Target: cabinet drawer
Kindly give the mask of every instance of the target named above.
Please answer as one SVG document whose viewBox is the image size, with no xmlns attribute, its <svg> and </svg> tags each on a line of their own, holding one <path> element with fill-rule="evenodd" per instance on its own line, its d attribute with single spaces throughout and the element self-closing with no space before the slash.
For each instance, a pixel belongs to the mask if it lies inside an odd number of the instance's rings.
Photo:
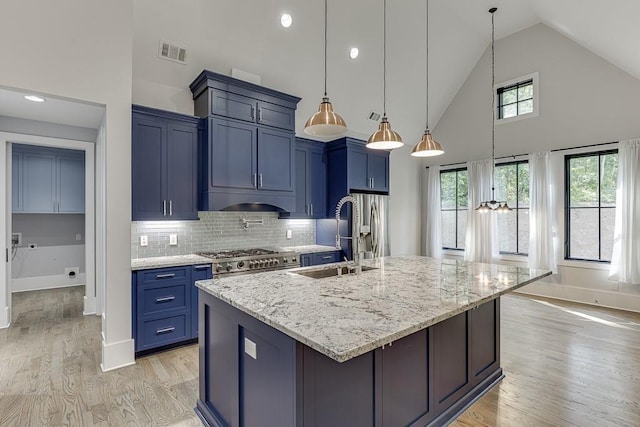
<svg viewBox="0 0 640 427">
<path fill-rule="evenodd" d="M 258 101 L 257 106 L 258 110 L 257 117 L 257 123 L 264 125 L 276 127 L 289 130 L 295 130 L 295 110 L 277 105 L 264 102 Z"/>
<path fill-rule="evenodd" d="M 188 300 L 188 289 L 186 284 L 177 284 L 172 286 L 150 287 L 140 289 L 141 295 L 139 296 L 142 306 L 139 314 L 143 316 L 168 310 L 175 309 L 186 309 Z"/>
<path fill-rule="evenodd" d="M 184 314 L 160 319 L 146 321 L 141 326 L 136 343 L 141 345 L 136 351 L 148 349 L 189 339 L 188 332 L 188 314 Z"/>
<path fill-rule="evenodd" d="M 256 122 L 255 111 L 256 100 L 251 98 L 223 91 L 212 89 L 211 92 L 211 114 L 223 116 L 227 118 L 231 118 L 251 122 Z"/>
<path fill-rule="evenodd" d="M 159 282 L 168 283 L 178 281 L 186 283 L 187 273 L 187 268 L 169 268 L 165 269 L 159 269 L 147 270 L 140 273 L 142 277 L 138 276 L 138 285 L 154 284 Z"/>
<path fill-rule="evenodd" d="M 332 251 L 330 252 L 326 252 L 316 253 L 312 254 L 311 265 L 318 265 L 336 262 L 340 262 L 340 251 Z"/>
</svg>

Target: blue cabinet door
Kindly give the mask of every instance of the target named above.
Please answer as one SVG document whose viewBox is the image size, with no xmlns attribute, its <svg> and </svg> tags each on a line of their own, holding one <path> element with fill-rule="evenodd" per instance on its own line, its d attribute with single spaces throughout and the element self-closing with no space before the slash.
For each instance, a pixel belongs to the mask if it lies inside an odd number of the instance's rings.
<svg viewBox="0 0 640 427">
<path fill-rule="evenodd" d="M 197 170 L 198 130 L 196 125 L 188 125 L 177 122 L 168 122 L 167 127 L 167 185 L 168 213 L 169 219 L 180 220 L 194 220 L 198 218 L 197 213 Z"/>
<path fill-rule="evenodd" d="M 289 130 L 295 130 L 295 112 L 293 109 L 270 103 L 258 101 L 257 106 L 258 111 L 257 116 L 257 123 L 263 125 L 271 126 Z"/>
<path fill-rule="evenodd" d="M 165 219 L 165 213 L 167 208 L 165 191 L 167 178 L 165 173 L 166 145 L 166 126 L 161 119 L 151 117 L 141 116 L 134 114 L 132 121 L 132 220 L 141 220 Z"/>
<path fill-rule="evenodd" d="M 208 181 L 211 186 L 235 189 L 255 189 L 257 185 L 257 129 L 255 125 L 229 120 L 209 118 L 209 166 L 208 171 L 210 175 Z"/>
<path fill-rule="evenodd" d="M 252 98 L 211 88 L 210 97 L 211 95 L 211 105 L 210 114 L 222 116 L 226 118 L 230 118 L 250 122 L 255 122 L 256 118 L 255 116 L 256 100 Z"/>
<path fill-rule="evenodd" d="M 23 164 L 22 162 L 23 156 L 21 152 L 17 152 L 13 151 L 12 154 L 12 212 L 18 213 L 22 212 L 23 208 L 22 203 L 22 190 L 23 186 L 22 181 L 22 172 Z"/>
<path fill-rule="evenodd" d="M 258 168 L 258 189 L 262 190 L 283 191 L 289 192 L 294 191 L 295 164 L 293 160 L 294 156 L 294 148 L 295 138 L 292 133 L 278 130 L 260 127 L 257 128 L 258 136 L 258 148 L 257 152 Z"/>
<path fill-rule="evenodd" d="M 23 203 L 23 211 L 29 213 L 54 213 L 56 205 L 56 163 L 55 156 L 46 152 L 32 152 L 26 151 L 23 155 L 23 194 L 24 198 Z"/>
<path fill-rule="evenodd" d="M 348 150 L 348 185 L 349 189 L 360 190 L 370 190 L 370 182 L 367 170 L 368 156 L 364 147 L 360 148 L 350 148 Z"/>
<path fill-rule="evenodd" d="M 58 198 L 56 211 L 59 213 L 85 213 L 85 163 L 84 156 L 59 156 L 57 159 L 57 192 Z"/>
<path fill-rule="evenodd" d="M 379 153 L 369 153 L 368 156 L 367 169 L 370 182 L 370 189 L 377 191 L 389 191 L 389 152 Z"/>
<path fill-rule="evenodd" d="M 307 217 L 309 213 L 308 193 L 309 185 L 307 177 L 308 175 L 307 171 L 308 167 L 308 152 L 304 149 L 296 148 L 295 157 L 296 155 L 296 178 L 295 182 L 296 200 L 296 208 L 295 217 Z"/>
<path fill-rule="evenodd" d="M 308 150 L 308 161 L 307 166 L 308 172 L 308 189 L 307 193 L 310 206 L 310 216 L 317 219 L 326 218 L 327 212 L 327 170 L 324 153 L 323 149 L 313 148 Z"/>
<path fill-rule="evenodd" d="M 195 281 L 211 279 L 212 277 L 212 264 L 203 264 L 201 265 L 195 265 L 192 267 L 191 278 L 192 285 L 191 290 L 191 333 L 190 331 L 191 338 L 198 338 L 198 312 L 199 308 L 198 299 L 198 289 L 195 285 Z"/>
</svg>

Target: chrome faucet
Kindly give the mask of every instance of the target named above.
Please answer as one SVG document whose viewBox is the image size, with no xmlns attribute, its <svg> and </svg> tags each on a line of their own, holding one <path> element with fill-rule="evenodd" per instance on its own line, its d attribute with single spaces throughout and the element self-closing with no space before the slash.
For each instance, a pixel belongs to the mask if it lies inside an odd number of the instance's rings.
<svg viewBox="0 0 640 427">
<path fill-rule="evenodd" d="M 350 239 L 356 247 L 354 254 L 355 261 L 357 264 L 358 271 L 361 267 L 361 257 L 360 249 L 361 245 L 359 228 L 360 220 L 360 215 L 359 206 L 356 199 L 352 195 L 347 195 L 340 199 L 336 207 L 336 249 L 341 249 L 341 239 Z M 353 231 L 352 229 L 353 236 L 341 236 L 339 228 L 340 224 L 340 216 L 343 205 L 347 202 L 351 202 L 353 207 L 353 224 L 355 224 Z"/>
</svg>

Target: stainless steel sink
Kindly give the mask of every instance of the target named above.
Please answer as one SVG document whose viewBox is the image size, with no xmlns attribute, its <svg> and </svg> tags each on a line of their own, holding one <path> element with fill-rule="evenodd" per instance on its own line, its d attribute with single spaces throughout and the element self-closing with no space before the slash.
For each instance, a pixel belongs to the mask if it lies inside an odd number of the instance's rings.
<svg viewBox="0 0 640 427">
<path fill-rule="evenodd" d="M 354 270 L 353 267 L 347 266 L 343 266 L 335 268 L 329 268 L 296 272 L 294 273 L 302 275 L 312 278 L 317 279 L 339 276 L 342 275 L 354 275 L 358 274 L 357 270 Z M 370 270 L 376 270 L 376 267 L 372 267 L 362 266 L 361 269 L 362 272 Z"/>
</svg>

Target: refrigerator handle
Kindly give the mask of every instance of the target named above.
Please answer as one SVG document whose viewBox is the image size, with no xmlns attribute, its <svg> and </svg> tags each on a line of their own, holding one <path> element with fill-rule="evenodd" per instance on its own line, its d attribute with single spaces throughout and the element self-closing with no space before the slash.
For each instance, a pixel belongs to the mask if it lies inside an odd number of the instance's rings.
<svg viewBox="0 0 640 427">
<path fill-rule="evenodd" d="M 377 257 L 381 255 L 379 245 L 379 234 L 380 221 L 379 214 L 378 205 L 374 200 L 371 204 L 371 237 L 373 256 Z"/>
</svg>

